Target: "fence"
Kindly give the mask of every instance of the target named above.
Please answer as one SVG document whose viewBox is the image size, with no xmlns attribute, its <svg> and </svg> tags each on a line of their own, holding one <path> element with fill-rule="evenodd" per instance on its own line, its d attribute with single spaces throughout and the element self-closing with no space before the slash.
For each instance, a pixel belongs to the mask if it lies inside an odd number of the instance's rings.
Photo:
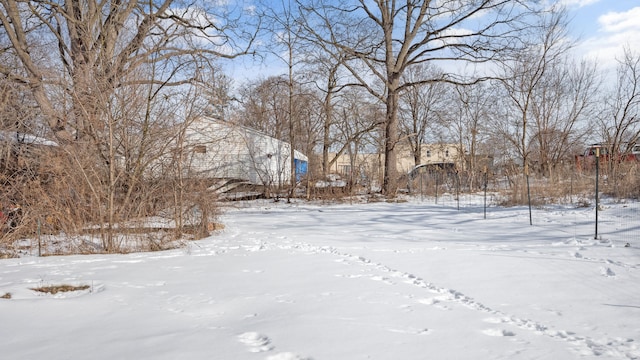
<svg viewBox="0 0 640 360">
<path fill-rule="evenodd" d="M 565 217 L 567 230 L 571 228 L 577 223 L 591 222 L 592 234 L 579 234 L 593 238 L 614 240 L 618 243 L 640 243 L 640 173 L 637 165 L 621 170 L 614 178 L 611 173 L 577 172 L 570 168 L 561 176 L 551 180 L 547 178 L 531 176 L 528 179 L 522 175 L 496 177 L 483 174 L 481 181 L 475 180 L 475 185 L 456 173 L 435 172 L 423 173 L 410 180 L 407 192 L 422 202 L 431 202 L 440 206 L 457 209 L 466 212 L 473 212 L 483 217 L 494 208 L 504 206 L 523 206 L 529 213 L 529 225 L 544 226 L 545 212 L 552 211 L 564 211 L 568 214 L 574 209 L 585 209 L 588 214 L 586 218 Z"/>
</svg>

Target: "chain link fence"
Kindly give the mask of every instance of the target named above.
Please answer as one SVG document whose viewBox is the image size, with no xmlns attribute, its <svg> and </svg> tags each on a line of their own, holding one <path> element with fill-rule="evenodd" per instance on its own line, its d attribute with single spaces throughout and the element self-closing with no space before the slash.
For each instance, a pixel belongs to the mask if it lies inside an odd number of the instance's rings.
<svg viewBox="0 0 640 360">
<path fill-rule="evenodd" d="M 562 212 L 565 216 L 561 217 L 564 226 L 569 233 L 578 224 L 591 223 L 592 233 L 574 233 L 578 237 L 609 240 L 631 246 L 635 243 L 640 247 L 640 199 L 640 172 L 636 166 L 618 170 L 617 176 L 611 170 L 599 172 L 591 171 L 576 171 L 568 166 L 561 176 L 556 176 L 553 180 L 540 176 L 509 175 L 496 175 L 484 173 L 473 179 L 465 174 L 437 170 L 421 172 L 409 180 L 408 193 L 418 201 L 478 214 L 478 217 L 485 217 L 492 212 L 492 208 L 517 206 L 529 213 L 529 226 L 544 226 L 547 212 Z M 590 228 L 581 225 L 580 229 Z"/>
</svg>

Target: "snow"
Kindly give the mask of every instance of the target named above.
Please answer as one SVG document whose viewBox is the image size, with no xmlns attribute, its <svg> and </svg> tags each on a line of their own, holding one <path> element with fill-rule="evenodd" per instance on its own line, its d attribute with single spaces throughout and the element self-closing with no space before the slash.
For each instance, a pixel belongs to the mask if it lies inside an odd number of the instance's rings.
<svg viewBox="0 0 640 360">
<path fill-rule="evenodd" d="M 0 141 L 6 141 L 14 143 L 21 143 L 34 145 L 51 146 L 57 147 L 59 145 L 55 142 L 36 135 L 14 131 L 0 130 Z"/>
<path fill-rule="evenodd" d="M 640 240 L 637 233 L 624 236 L 612 231 L 595 240 L 593 234 L 594 208 L 552 207 L 534 210 L 534 226 L 530 226 L 527 208 L 490 208 L 484 220 L 482 206 L 458 208 L 418 199 L 403 203 L 319 205 L 303 202 L 290 204 L 261 201 L 226 210 L 223 220 L 226 230 L 181 249 L 148 253 L 19 258 L 0 260 L 0 296 L 10 292 L 11 299 L 0 299 L 0 342 L 3 359 L 266 359 L 271 360 L 326 359 L 640 359 Z M 30 290 L 40 285 L 91 285 L 87 290 L 49 295 Z M 614 204 L 600 214 L 604 224 L 616 224 L 612 216 L 629 216 L 637 207 Z"/>
</svg>

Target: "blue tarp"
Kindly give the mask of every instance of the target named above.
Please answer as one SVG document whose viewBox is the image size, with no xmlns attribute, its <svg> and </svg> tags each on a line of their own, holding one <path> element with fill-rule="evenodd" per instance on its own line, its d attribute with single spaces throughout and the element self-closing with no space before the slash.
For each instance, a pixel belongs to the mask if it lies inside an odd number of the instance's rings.
<svg viewBox="0 0 640 360">
<path fill-rule="evenodd" d="M 301 181 L 302 177 L 307 174 L 308 162 L 303 160 L 298 159 L 294 159 L 296 178 L 296 182 L 297 182 Z"/>
</svg>

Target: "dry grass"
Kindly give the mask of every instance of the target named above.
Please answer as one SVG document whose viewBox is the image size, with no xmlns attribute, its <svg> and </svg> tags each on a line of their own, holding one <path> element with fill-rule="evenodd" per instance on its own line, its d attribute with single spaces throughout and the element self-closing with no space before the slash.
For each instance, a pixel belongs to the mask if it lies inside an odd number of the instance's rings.
<svg viewBox="0 0 640 360">
<path fill-rule="evenodd" d="M 499 205 L 504 206 L 527 205 L 530 197 L 532 206 L 542 206 L 548 204 L 572 204 L 578 206 L 588 206 L 588 201 L 584 200 L 593 196 L 594 192 L 595 174 L 577 173 L 571 168 L 557 170 L 552 177 L 543 177 L 539 175 L 530 175 L 529 180 L 529 185 L 527 185 L 527 179 L 522 174 L 518 174 L 510 178 L 509 187 L 500 191 L 502 196 Z"/>
<path fill-rule="evenodd" d="M 60 292 L 68 292 L 84 290 L 91 288 L 89 285 L 81 285 L 77 286 L 61 284 L 63 285 L 59 285 L 45 286 L 30 289 L 39 292 L 48 293 L 54 295 Z"/>
<path fill-rule="evenodd" d="M 13 252 L 10 252 L 6 250 L 2 249 L 0 249 L 0 259 L 4 259 L 15 258 L 18 256 Z"/>
<path fill-rule="evenodd" d="M 9 294 L 8 292 L 4 294 L 5 295 L 0 296 L 0 299 L 11 299 L 12 296 L 10 292 Z"/>
</svg>

